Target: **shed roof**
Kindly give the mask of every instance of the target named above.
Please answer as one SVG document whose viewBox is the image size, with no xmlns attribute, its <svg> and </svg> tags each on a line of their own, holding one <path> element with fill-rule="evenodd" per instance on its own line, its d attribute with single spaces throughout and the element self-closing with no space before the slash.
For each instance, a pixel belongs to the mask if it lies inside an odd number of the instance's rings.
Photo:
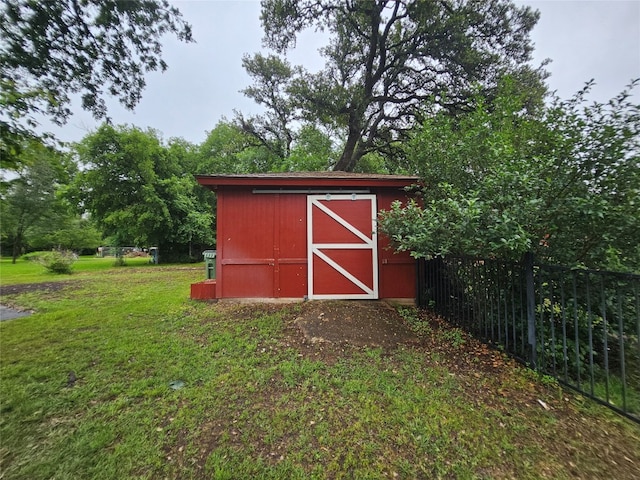
<svg viewBox="0 0 640 480">
<path fill-rule="evenodd" d="M 286 172 L 284 173 L 232 174 L 197 175 L 196 179 L 202 185 L 212 189 L 222 186 L 276 187 L 375 187 L 400 188 L 417 183 L 420 178 L 412 176 L 370 174 L 343 172 Z"/>
</svg>

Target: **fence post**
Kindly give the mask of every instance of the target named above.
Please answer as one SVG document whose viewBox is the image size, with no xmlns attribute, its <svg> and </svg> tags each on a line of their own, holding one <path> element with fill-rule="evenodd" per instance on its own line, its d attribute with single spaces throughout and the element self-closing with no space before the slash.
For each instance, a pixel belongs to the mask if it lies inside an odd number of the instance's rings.
<svg viewBox="0 0 640 480">
<path fill-rule="evenodd" d="M 534 276 L 534 256 L 532 252 L 527 252 L 524 256 L 524 262 L 526 285 L 526 306 L 528 330 L 529 360 L 533 369 L 536 369 L 537 365 L 536 325 L 535 318 L 535 299 Z"/>
<path fill-rule="evenodd" d="M 416 264 L 416 302 L 418 307 L 426 307 L 425 292 L 427 283 L 426 278 L 427 274 L 427 270 L 425 260 L 422 258 L 418 258 L 415 260 Z"/>
</svg>

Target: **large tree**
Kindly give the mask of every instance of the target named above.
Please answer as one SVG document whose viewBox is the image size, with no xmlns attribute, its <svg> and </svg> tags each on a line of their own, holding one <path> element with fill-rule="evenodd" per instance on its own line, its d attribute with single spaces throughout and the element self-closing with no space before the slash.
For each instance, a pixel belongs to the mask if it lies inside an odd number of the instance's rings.
<svg viewBox="0 0 640 480">
<path fill-rule="evenodd" d="M 291 143 L 287 147 L 288 151 L 287 155 L 281 155 L 276 145 L 280 141 L 273 137 L 263 137 L 265 141 L 259 140 L 236 119 L 233 123 L 223 119 L 209 132 L 204 142 L 198 148 L 197 163 L 192 172 L 199 173 L 258 173 L 274 171 L 297 171 L 301 170 L 316 171 L 326 170 L 335 162 L 336 152 L 331 138 L 324 132 L 308 124 L 301 125 L 298 130 L 292 133 Z M 255 117 L 252 121 L 260 121 Z"/>
<path fill-rule="evenodd" d="M 70 205 L 63 205 L 67 207 L 58 209 L 48 222 L 39 222 L 30 230 L 27 240 L 29 250 L 44 250 L 73 251 L 79 254 L 90 254 L 95 253 L 97 249 L 104 241 L 103 237 L 90 218 L 85 218 L 77 213 Z"/>
<path fill-rule="evenodd" d="M 276 92 L 299 109 L 301 118 L 340 130 L 343 143 L 343 151 L 334 169 L 352 171 L 360 159 L 369 152 L 389 153 L 412 126 L 425 115 L 424 105 L 427 100 L 437 107 L 454 113 L 466 109 L 476 93 L 490 95 L 497 87 L 499 79 L 507 73 L 514 75 L 539 99 L 544 89 L 542 82 L 544 72 L 528 67 L 532 49 L 529 33 L 537 22 L 538 14 L 527 7 L 517 7 L 509 0 L 444 0 L 440 1 L 392 0 L 262 0 L 262 18 L 265 45 L 284 55 L 294 45 L 299 32 L 313 28 L 328 31 L 331 42 L 320 51 L 326 60 L 324 69 L 316 73 L 291 69 L 285 61 L 280 61 L 280 76 L 274 75 L 275 59 L 258 56 L 244 61 L 257 86 L 247 94 L 276 114 L 275 106 L 285 106 L 288 112 L 294 111 L 289 104 L 255 92 Z M 273 83 L 279 81 L 282 88 L 275 88 Z"/>
<path fill-rule="evenodd" d="M 82 207 L 89 211 L 105 235 L 111 237 L 120 245 L 131 244 L 139 246 L 159 246 L 162 251 L 177 254 L 190 252 L 192 244 L 209 244 L 213 241 L 211 205 L 200 200 L 196 193 L 197 185 L 191 172 L 184 170 L 183 165 L 193 165 L 196 161 L 184 159 L 193 149 L 185 147 L 184 142 L 174 142 L 167 147 L 162 143 L 157 133 L 151 130 L 144 131 L 131 127 L 117 127 L 103 125 L 100 129 L 84 138 L 75 148 L 84 167 L 77 181 L 78 191 L 75 196 Z"/>
<path fill-rule="evenodd" d="M 0 197 L 0 232 L 4 246 L 11 246 L 14 263 L 27 244 L 33 230 L 57 231 L 61 226 L 58 221 L 64 214 L 64 208 L 56 194 L 60 186 L 69 183 L 72 174 L 75 173 L 76 167 L 66 156 L 33 140 L 25 148 L 22 153 L 25 164 L 16 172 L 17 176 L 4 184 Z"/>
<path fill-rule="evenodd" d="M 253 85 L 243 90 L 244 94 L 265 107 L 265 113 L 250 117 L 246 117 L 237 111 L 234 122 L 241 129 L 252 146 L 267 152 L 273 159 L 270 169 L 281 170 L 326 170 L 335 164 L 334 142 L 331 133 L 313 118 L 304 115 L 297 100 L 291 94 L 295 89 L 295 83 L 303 70 L 299 67 L 293 67 L 285 60 L 274 55 L 257 54 L 251 57 L 246 55 L 243 59 L 243 66 L 254 81 Z"/>
<path fill-rule="evenodd" d="M 78 94 L 81 98 L 82 106 L 97 118 L 105 118 L 107 114 L 105 95 L 116 97 L 127 109 L 133 109 L 140 99 L 144 88 L 146 72 L 168 68 L 161 55 L 163 36 L 168 33 L 175 34 L 180 40 L 192 41 L 191 27 L 182 20 L 180 12 L 166 0 L 3 0 L 0 12 L 0 105 L 2 112 L 0 119 L 0 155 L 4 166 L 10 166 L 19 161 L 18 155 L 25 137 L 33 137 L 38 115 L 44 115 L 57 123 L 64 123 L 71 113 L 70 107 L 71 95 Z"/>
</svg>

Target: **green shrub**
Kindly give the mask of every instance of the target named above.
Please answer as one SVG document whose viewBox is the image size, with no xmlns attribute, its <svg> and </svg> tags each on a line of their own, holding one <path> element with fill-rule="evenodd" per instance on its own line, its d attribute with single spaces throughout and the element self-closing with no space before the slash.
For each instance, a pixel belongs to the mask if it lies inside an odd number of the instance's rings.
<svg viewBox="0 0 640 480">
<path fill-rule="evenodd" d="M 125 257 L 121 255 L 116 256 L 116 257 L 113 265 L 116 267 L 122 267 L 127 265 L 127 263 Z"/>
<path fill-rule="evenodd" d="M 72 267 L 77 258 L 77 257 L 72 251 L 52 251 L 50 252 L 45 252 L 35 258 L 40 264 L 44 266 L 47 271 L 51 273 L 62 274 L 72 274 Z"/>
</svg>

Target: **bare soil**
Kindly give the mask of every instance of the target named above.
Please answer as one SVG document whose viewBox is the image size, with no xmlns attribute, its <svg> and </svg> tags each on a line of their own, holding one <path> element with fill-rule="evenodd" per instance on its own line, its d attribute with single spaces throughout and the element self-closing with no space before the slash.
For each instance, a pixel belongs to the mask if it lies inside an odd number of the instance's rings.
<svg viewBox="0 0 640 480">
<path fill-rule="evenodd" d="M 52 282 L 31 283 L 0 286 L 0 296 L 9 295 L 14 295 L 34 292 L 37 291 L 54 292 L 73 285 L 77 281 L 58 281 Z"/>
<path fill-rule="evenodd" d="M 366 346 L 391 348 L 401 344 L 417 344 L 420 339 L 402 321 L 397 312 L 392 306 L 384 302 L 366 301 L 312 302 L 305 308 L 300 316 L 296 318 L 295 323 L 300 329 L 306 340 L 312 343 L 319 343 L 326 342 L 336 344 L 346 343 L 356 346 Z"/>
</svg>

